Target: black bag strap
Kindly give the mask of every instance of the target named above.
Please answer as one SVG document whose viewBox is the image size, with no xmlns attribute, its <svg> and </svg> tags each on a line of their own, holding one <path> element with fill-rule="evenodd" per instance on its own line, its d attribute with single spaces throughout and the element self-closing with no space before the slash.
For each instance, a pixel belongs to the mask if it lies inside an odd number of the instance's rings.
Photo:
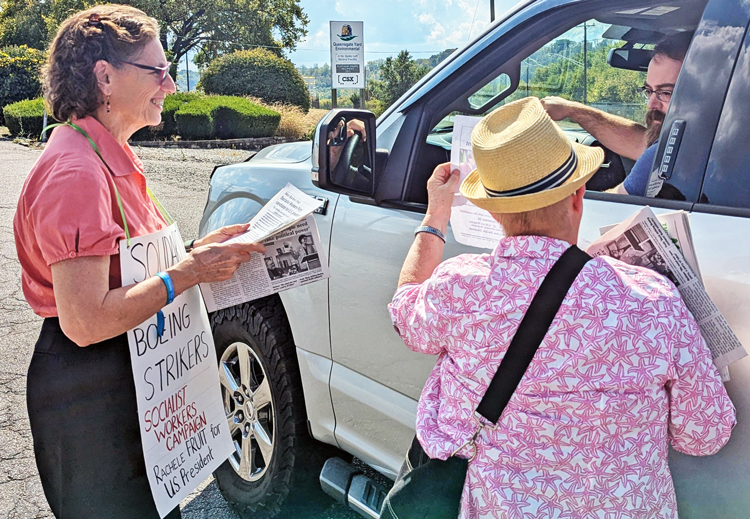
<svg viewBox="0 0 750 519">
<path fill-rule="evenodd" d="M 505 355 L 485 394 L 475 411 L 495 425 L 518 385 L 549 328 L 575 278 L 587 262 L 593 258 L 574 245 L 567 249 L 553 266 L 541 284 L 521 322 L 517 331 Z"/>
</svg>

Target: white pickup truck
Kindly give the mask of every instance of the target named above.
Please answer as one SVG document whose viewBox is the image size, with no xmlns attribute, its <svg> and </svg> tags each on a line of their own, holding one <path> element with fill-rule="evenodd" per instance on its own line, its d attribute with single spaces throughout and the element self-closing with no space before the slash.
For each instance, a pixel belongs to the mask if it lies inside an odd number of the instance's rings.
<svg viewBox="0 0 750 519">
<path fill-rule="evenodd" d="M 315 141 L 268 147 L 244 163 L 218 167 L 212 175 L 208 200 L 200 228 L 201 235 L 224 225 L 247 221 L 287 182 L 326 202 L 316 219 L 330 267 L 330 279 L 212 314 L 227 416 L 237 451 L 215 474 L 221 491 L 237 510 L 255 518 L 277 516 L 310 452 L 323 442 L 351 454 L 390 478 L 395 478 L 413 434 L 417 399 L 435 359 L 408 351 L 392 327 L 386 307 L 394 292 L 400 267 L 426 208 L 426 181 L 436 164 L 448 161 L 454 114 L 481 115 L 511 98 L 560 94 L 569 83 L 586 79 L 589 92 L 599 88 L 598 107 L 642 118 L 643 108 L 619 101 L 614 83 L 641 86 L 649 46 L 667 34 L 695 30 L 662 130 L 680 129 L 680 146 L 667 152 L 664 138 L 654 161 L 670 161 L 663 189 L 655 199 L 602 193 L 623 179 L 633 164 L 608 150 L 604 166 L 587 188 L 581 237 L 592 242 L 602 225 L 619 222 L 648 204 L 657 212 L 683 210 L 690 213 L 694 243 L 706 288 L 742 342 L 750 346 L 750 66 L 750 4 L 745 0 L 539 0 L 522 2 L 496 21 L 484 34 L 446 59 L 377 119 L 367 111 L 333 110 L 319 125 Z M 750 359 L 731 365 L 731 381 L 725 385 L 736 406 L 739 422 L 728 445 L 715 455 L 698 459 L 672 452 L 670 458 L 681 518 L 750 518 Z M 367 516 L 378 516 L 379 489 L 344 462 L 330 462 L 320 476 L 325 489 Z M 366 140 L 357 134 L 346 143 L 337 164 L 329 164 L 329 133 L 353 118 L 366 124 Z M 588 52 L 610 45 L 609 67 L 594 69 L 577 54 L 585 34 Z M 589 145 L 600 145 L 582 129 L 566 125 L 567 136 Z M 542 82 L 534 71 L 557 62 L 558 80 Z M 478 250 L 458 245 L 449 234 L 445 257 Z M 611 102 L 601 102 L 602 89 L 612 88 Z"/>
</svg>

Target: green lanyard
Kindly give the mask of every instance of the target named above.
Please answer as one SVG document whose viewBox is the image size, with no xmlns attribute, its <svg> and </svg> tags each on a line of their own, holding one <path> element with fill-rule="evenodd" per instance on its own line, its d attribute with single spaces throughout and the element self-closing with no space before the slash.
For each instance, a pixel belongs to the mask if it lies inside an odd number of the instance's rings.
<svg viewBox="0 0 750 519">
<path fill-rule="evenodd" d="M 69 126 L 85 137 L 88 141 L 97 155 L 101 160 L 113 177 L 113 185 L 126 237 L 127 248 L 130 248 L 130 235 L 121 198 L 114 181 L 114 173 L 101 154 L 96 144 L 90 136 L 81 128 L 70 121 L 63 123 L 57 123 L 49 125 L 43 129 L 43 134 L 49 130 L 58 126 Z M 166 210 L 158 200 L 151 190 L 147 186 L 147 193 L 168 225 L 171 225 L 174 221 Z"/>
</svg>

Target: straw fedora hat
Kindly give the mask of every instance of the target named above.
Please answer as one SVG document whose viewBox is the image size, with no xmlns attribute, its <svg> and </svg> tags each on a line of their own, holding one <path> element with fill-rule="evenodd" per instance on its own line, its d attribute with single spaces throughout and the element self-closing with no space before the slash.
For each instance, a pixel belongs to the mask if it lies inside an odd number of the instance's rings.
<svg viewBox="0 0 750 519">
<path fill-rule="evenodd" d="M 495 213 L 514 213 L 530 211 L 551 205 L 574 193 L 598 170 L 604 159 L 604 151 L 598 147 L 590 147 L 571 142 L 549 116 L 537 98 L 529 97 L 508 104 L 493 111 L 482 119 L 474 128 L 471 138 L 476 169 L 469 174 L 460 186 L 461 194 L 479 207 Z"/>
</svg>

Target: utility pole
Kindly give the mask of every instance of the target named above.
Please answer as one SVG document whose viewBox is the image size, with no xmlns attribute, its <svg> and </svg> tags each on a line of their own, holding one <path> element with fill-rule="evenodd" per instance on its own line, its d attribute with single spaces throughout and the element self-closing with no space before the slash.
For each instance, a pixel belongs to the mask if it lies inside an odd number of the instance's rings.
<svg viewBox="0 0 750 519">
<path fill-rule="evenodd" d="M 189 93 L 190 89 L 189 68 L 189 63 L 188 54 L 187 51 L 185 55 L 186 63 L 186 68 L 187 86 L 187 90 Z"/>
<path fill-rule="evenodd" d="M 526 95 L 528 98 L 529 94 L 529 65 L 527 60 L 526 65 Z"/>
<path fill-rule="evenodd" d="M 495 2 L 494 0 L 490 0 L 490 14 L 491 22 L 494 22 L 495 18 Z"/>
<path fill-rule="evenodd" d="M 584 88 L 584 104 L 587 104 L 587 89 L 588 85 L 587 80 L 587 24 L 585 21 L 583 25 L 584 29 L 584 66 L 583 70 Z"/>
</svg>

